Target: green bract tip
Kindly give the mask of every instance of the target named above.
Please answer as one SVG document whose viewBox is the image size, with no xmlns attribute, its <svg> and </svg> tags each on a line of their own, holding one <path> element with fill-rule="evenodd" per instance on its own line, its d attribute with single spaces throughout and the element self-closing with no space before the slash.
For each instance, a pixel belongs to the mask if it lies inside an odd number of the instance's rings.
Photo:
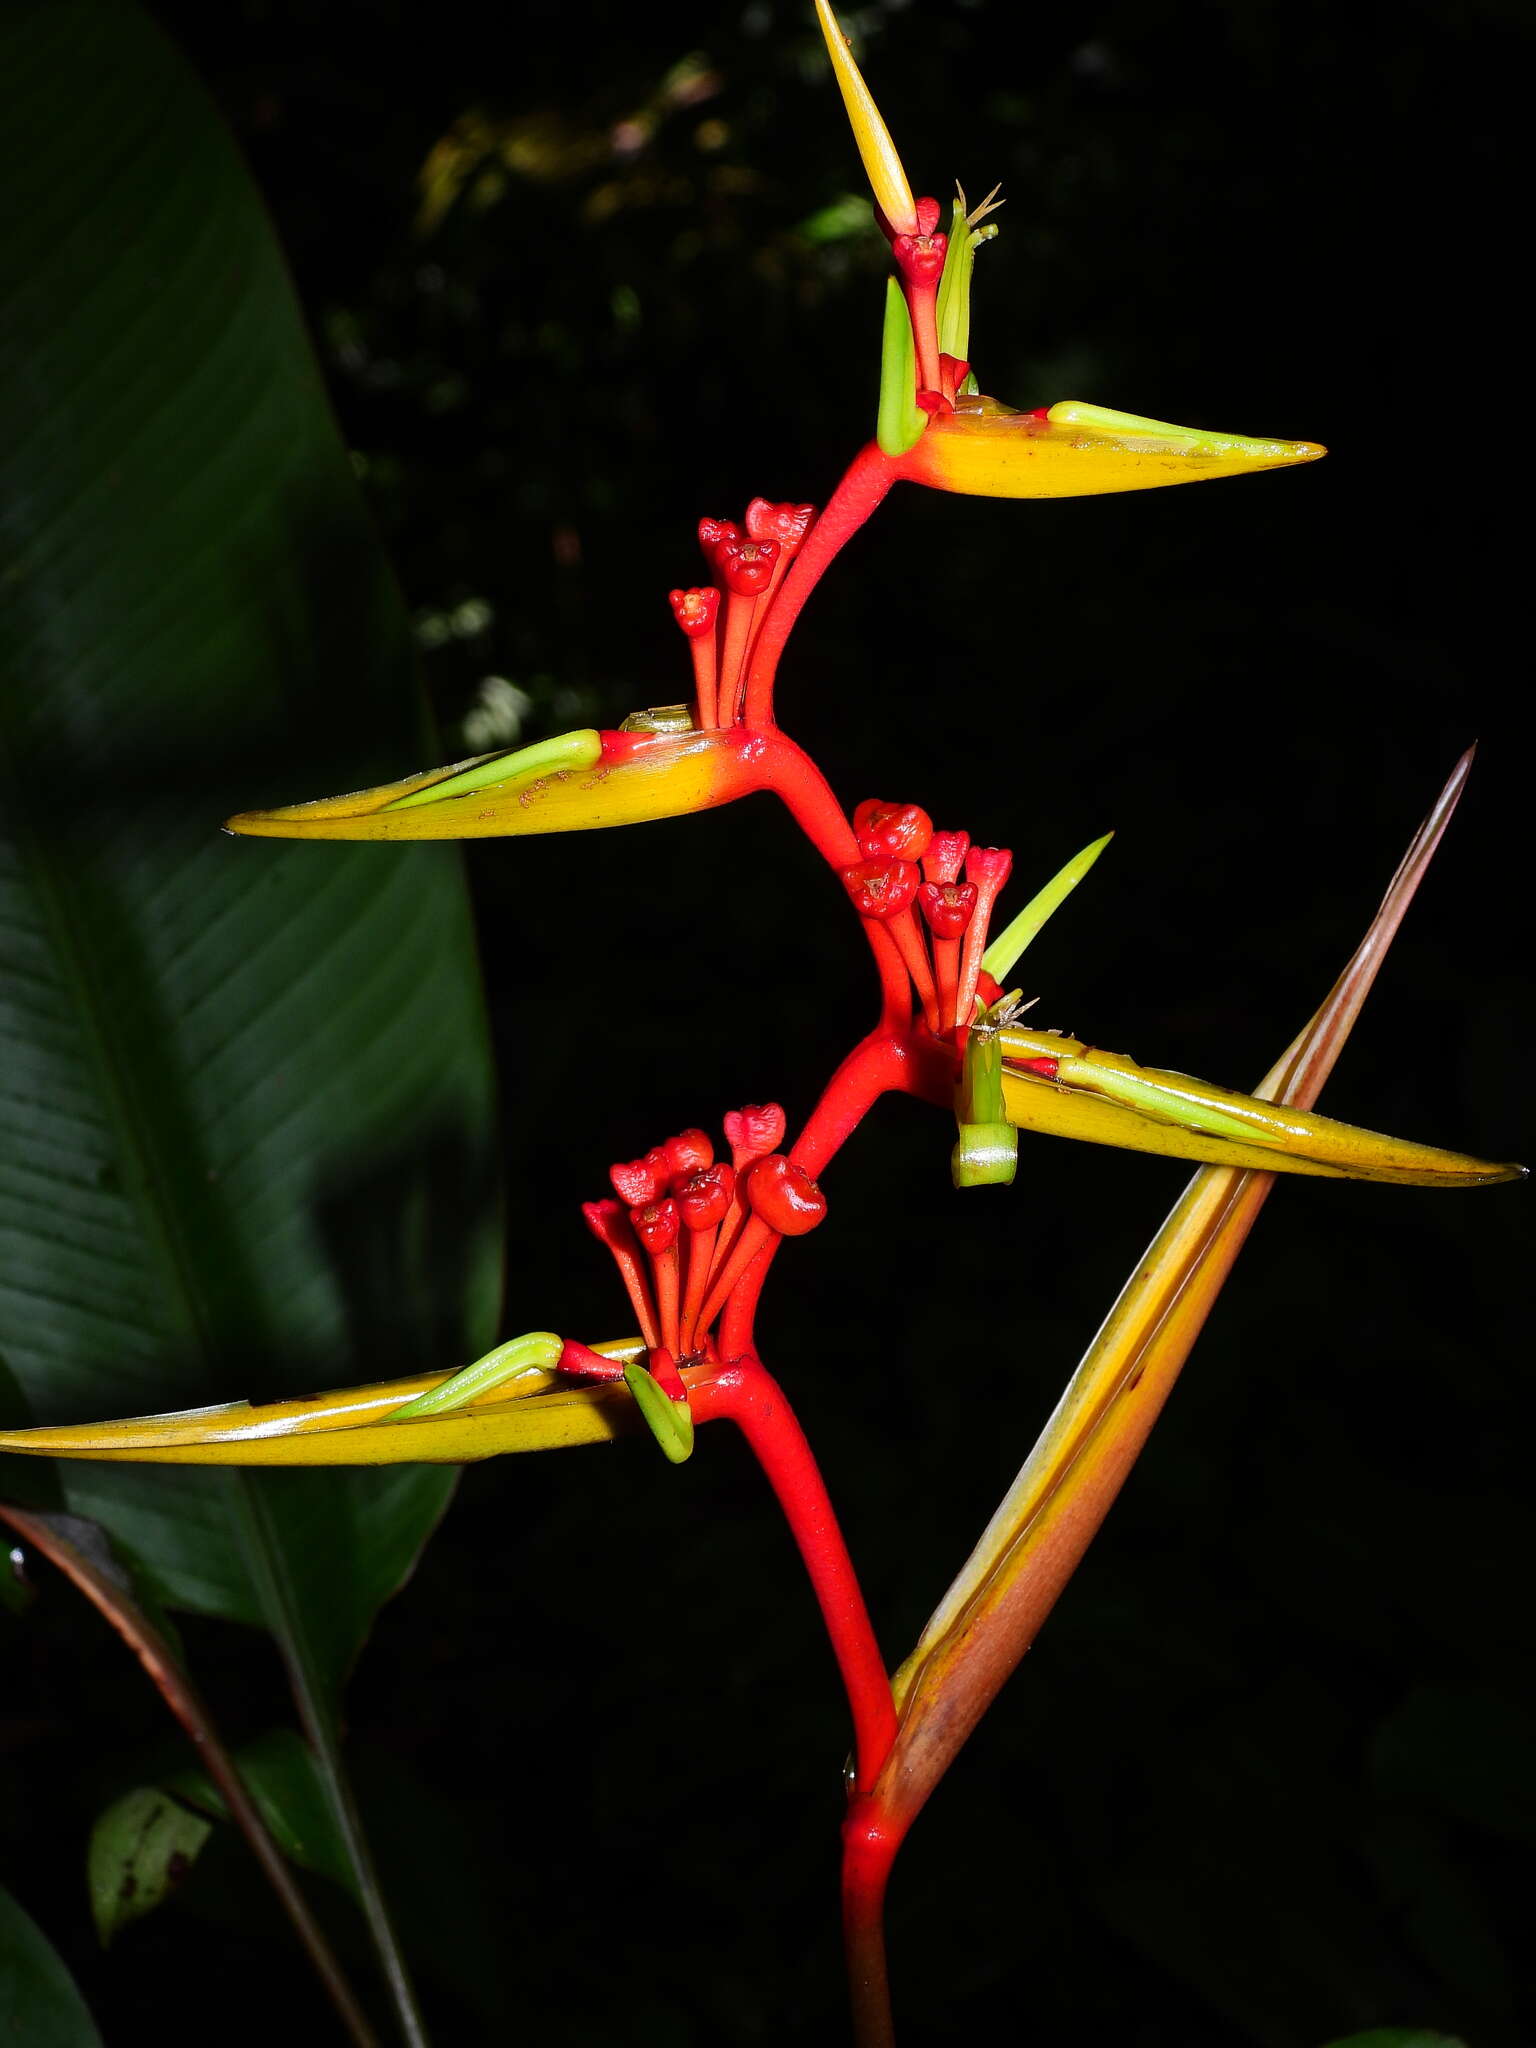
<svg viewBox="0 0 1536 2048">
<path fill-rule="evenodd" d="M 948 250 L 937 293 L 936 312 L 939 349 L 962 362 L 969 357 L 970 293 L 974 260 L 974 247 L 965 209 L 964 196 L 960 195 L 954 200 Z"/>
<path fill-rule="evenodd" d="M 1043 925 L 1088 872 L 1114 836 L 1111 831 L 1082 850 L 1047 884 L 1031 900 L 991 943 L 983 956 L 983 970 L 1001 984 Z"/>
<path fill-rule="evenodd" d="M 437 1386 L 390 1414 L 391 1423 L 451 1412 L 500 1385 L 533 1373 L 545 1373 L 554 1370 L 563 1348 L 563 1339 L 551 1332 L 531 1332 L 506 1341 Z"/>
<path fill-rule="evenodd" d="M 594 767 L 601 758 L 601 740 L 596 730 L 584 729 L 555 736 L 527 747 L 485 756 L 444 779 L 435 781 L 391 802 L 385 809 L 396 811 L 428 804 L 508 782 Z"/>
<path fill-rule="evenodd" d="M 927 424 L 927 415 L 915 404 L 916 362 L 910 315 L 896 279 L 888 279 L 882 340 L 881 375 L 876 438 L 881 451 L 892 458 L 902 455 L 917 442 Z"/>
<path fill-rule="evenodd" d="M 693 1421 L 687 1400 L 677 1401 L 668 1396 L 647 1368 L 637 1360 L 631 1360 L 624 1366 L 624 1380 L 641 1414 L 669 1461 L 677 1465 L 686 1461 L 692 1452 L 694 1443 Z"/>
</svg>

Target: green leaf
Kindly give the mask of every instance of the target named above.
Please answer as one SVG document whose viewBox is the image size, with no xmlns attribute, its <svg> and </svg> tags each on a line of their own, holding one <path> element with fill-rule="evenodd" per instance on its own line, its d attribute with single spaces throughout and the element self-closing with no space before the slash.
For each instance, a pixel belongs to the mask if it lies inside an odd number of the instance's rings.
<svg viewBox="0 0 1536 2048">
<path fill-rule="evenodd" d="M 323 1777 L 312 1750 L 292 1729 L 274 1729 L 234 1752 L 234 1762 L 274 1840 L 291 1861 L 357 1894 L 357 1880 L 328 1799 Z M 222 1796 L 206 1774 L 195 1769 L 167 1780 L 164 1789 L 220 1821 L 232 1818 Z"/>
<path fill-rule="evenodd" d="M 101 2038 L 65 1966 L 41 1932 L 6 1890 L 0 1887 L 0 2041 L 26 2044 L 26 2048 L 102 2048 Z"/>
<path fill-rule="evenodd" d="M 88 1881 L 94 1919 L 103 1947 L 122 1929 L 155 1908 L 182 1883 L 211 1832 L 211 1824 L 159 1788 L 143 1787 L 126 1792 L 99 1816 L 92 1829 L 87 1854 Z"/>
<path fill-rule="evenodd" d="M 1368 2031 L 1327 2044 L 1327 2048 L 1465 2048 L 1465 2044 L 1457 2038 L 1416 2028 L 1382 2028 Z"/>
<path fill-rule="evenodd" d="M 189 70 L 146 18 L 120 0 L 59 0 L 8 8 L 0 22 L 0 507 L 7 569 L 0 593 L 0 1285 L 0 1347 L 38 1421 L 290 1392 L 479 1355 L 494 1336 L 498 1286 L 490 1076 L 468 909 L 454 852 L 237 843 L 216 830 L 226 813 L 313 786 L 366 785 L 439 753 L 420 708 L 404 614 L 336 433 L 276 246 L 240 158 Z M 66 1506 L 103 1524 L 168 1603 L 271 1627 L 286 1655 L 312 1738 L 333 1767 L 336 1692 L 380 1605 L 407 1575 L 453 1484 L 443 1469 L 260 1474 L 62 1467 Z"/>
</svg>

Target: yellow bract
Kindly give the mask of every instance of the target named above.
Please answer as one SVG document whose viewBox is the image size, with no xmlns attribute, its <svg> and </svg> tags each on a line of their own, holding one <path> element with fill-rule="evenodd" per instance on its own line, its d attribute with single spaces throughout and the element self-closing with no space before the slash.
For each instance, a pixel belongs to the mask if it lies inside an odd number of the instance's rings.
<svg viewBox="0 0 1536 2048">
<path fill-rule="evenodd" d="M 828 0 L 816 0 L 817 15 L 859 152 L 876 201 L 895 232 L 915 234 L 918 224 L 914 199 L 902 164 L 887 128 L 855 62 Z"/>
<path fill-rule="evenodd" d="M 548 769 L 543 758 L 551 743 L 504 756 L 488 755 L 352 794 L 237 815 L 227 820 L 225 829 L 237 835 L 328 840 L 407 841 L 529 835 L 602 828 L 687 814 L 727 801 L 742 789 L 730 733 L 697 730 L 679 735 L 617 735 L 627 744 L 620 758 L 606 758 L 602 737 L 595 731 L 563 736 L 591 746 L 565 755 L 567 764 Z"/>
<path fill-rule="evenodd" d="M 509 1452 L 571 1447 L 643 1431 L 627 1388 L 620 1384 L 579 1387 L 552 1372 L 527 1374 L 447 1414 L 395 1421 L 394 1413 L 453 1376 L 439 1372 L 274 1403 L 233 1402 L 207 1408 L 100 1423 L 38 1428 L 0 1435 L 0 1450 L 67 1458 L 216 1465 L 367 1465 L 412 1462 L 465 1463 Z M 611 1357 L 643 1357 L 639 1340 L 627 1339 L 591 1347 Z"/>
<path fill-rule="evenodd" d="M 1052 406 L 1045 417 L 1015 410 L 987 397 L 961 398 L 954 413 L 936 417 L 900 462 L 900 474 L 912 481 L 964 495 L 1045 498 L 1131 491 L 1298 464 L 1316 459 L 1327 451 L 1315 443 L 1256 439 L 1185 428 L 1067 400 Z"/>
<path fill-rule="evenodd" d="M 1519 1178 L 1523 1169 L 1386 1136 L 1307 1111 L 1250 1096 L 1171 1071 L 1144 1067 L 1121 1055 L 1103 1052 L 1066 1037 L 1008 1027 L 1001 1032 L 1005 1110 L 1019 1128 L 1196 1161 L 1309 1175 L 1439 1187 L 1473 1187 Z M 1056 1080 L 1020 1071 L 1007 1063 L 1044 1057 L 1060 1062 Z"/>
</svg>

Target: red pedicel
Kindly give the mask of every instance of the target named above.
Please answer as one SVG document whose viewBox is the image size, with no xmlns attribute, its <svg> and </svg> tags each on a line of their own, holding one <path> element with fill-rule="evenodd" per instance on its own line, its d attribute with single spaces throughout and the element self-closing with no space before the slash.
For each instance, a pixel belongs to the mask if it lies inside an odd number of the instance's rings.
<svg viewBox="0 0 1536 2048">
<path fill-rule="evenodd" d="M 717 572 L 733 594 L 757 596 L 767 589 L 779 554 L 779 544 L 772 540 L 725 539 L 716 547 L 714 559 Z"/>
<path fill-rule="evenodd" d="M 715 587 L 697 587 L 686 589 L 674 589 L 667 594 L 675 620 L 683 632 L 691 638 L 701 637 L 712 631 L 715 625 L 721 594 Z"/>
<path fill-rule="evenodd" d="M 776 504 L 761 498 L 755 498 L 748 505 L 745 516 L 746 533 L 754 541 L 774 540 L 785 555 L 793 555 L 804 539 L 817 512 L 814 505 Z"/>
<path fill-rule="evenodd" d="M 556 1370 L 562 1373 L 598 1380 L 617 1380 L 623 1377 L 623 1362 L 596 1352 L 576 1340 L 566 1340 L 556 1364 Z"/>
<path fill-rule="evenodd" d="M 668 1251 L 676 1244 L 681 1225 L 677 1204 L 670 1197 L 649 1201 L 631 1210 L 629 1219 L 641 1244 L 649 1255 L 656 1257 Z"/>
<path fill-rule="evenodd" d="M 727 1113 L 723 1120 L 724 1131 L 732 1152 L 733 1165 L 738 1172 L 752 1161 L 775 1150 L 786 1132 L 786 1117 L 783 1108 L 777 1102 L 763 1105 L 746 1105 L 740 1110 Z"/>
<path fill-rule="evenodd" d="M 975 885 L 968 883 L 936 884 L 926 881 L 917 890 L 917 901 L 926 922 L 936 938 L 950 940 L 961 938 L 966 931 L 974 914 L 978 893 Z"/>
<path fill-rule="evenodd" d="M 859 804 L 853 814 L 853 827 L 862 854 L 870 860 L 895 859 L 916 861 L 922 858 L 934 836 L 930 817 L 916 804 L 894 804 L 872 799 Z"/>
<path fill-rule="evenodd" d="M 896 859 L 866 861 L 838 869 L 838 873 L 852 902 L 862 916 L 889 920 L 907 909 L 913 901 L 919 882 L 919 871 L 917 863 Z"/>
<path fill-rule="evenodd" d="M 721 1163 L 701 1168 L 680 1183 L 674 1197 L 684 1225 L 693 1233 L 717 1227 L 726 1214 L 734 1189 L 735 1177 L 731 1168 Z"/>
<path fill-rule="evenodd" d="M 742 537 L 741 528 L 733 521 L 704 518 L 699 521 L 697 530 L 699 543 L 707 561 L 713 565 L 716 551 L 726 541 L 739 541 Z"/>
<path fill-rule="evenodd" d="M 927 882 L 944 885 L 958 883 L 970 844 L 969 835 L 962 831 L 940 831 L 934 833 L 922 861 L 923 873 Z"/>
<path fill-rule="evenodd" d="M 669 1182 L 677 1182 L 710 1165 L 714 1159 L 714 1149 L 711 1139 L 704 1131 L 694 1127 L 666 1140 L 661 1148 L 669 1163 Z"/>
<path fill-rule="evenodd" d="M 820 1188 L 787 1155 L 772 1153 L 754 1162 L 745 1175 L 746 1196 L 754 1214 L 782 1236 L 804 1235 L 822 1221 L 826 1213 L 826 1199 Z"/>
<path fill-rule="evenodd" d="M 679 1372 L 672 1352 L 664 1348 L 658 1347 L 647 1351 L 647 1365 L 652 1377 L 666 1394 L 674 1401 L 686 1401 L 687 1391 Z"/>
</svg>

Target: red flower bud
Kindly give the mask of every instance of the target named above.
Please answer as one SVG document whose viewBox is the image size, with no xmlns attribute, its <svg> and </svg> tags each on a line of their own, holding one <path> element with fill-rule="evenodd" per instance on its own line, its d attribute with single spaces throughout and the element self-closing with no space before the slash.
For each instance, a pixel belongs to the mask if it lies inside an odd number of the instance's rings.
<svg viewBox="0 0 1536 2048">
<path fill-rule="evenodd" d="M 941 203 L 929 196 L 916 199 L 914 208 L 918 226 L 918 233 L 923 236 L 932 236 L 942 215 Z"/>
<path fill-rule="evenodd" d="M 962 831 L 935 832 L 922 861 L 924 876 L 930 883 L 951 884 L 958 882 L 970 844 L 969 835 Z"/>
<path fill-rule="evenodd" d="M 977 889 L 973 883 L 938 884 L 924 882 L 917 891 L 917 902 L 930 929 L 936 938 L 950 940 L 961 938 L 970 924 L 977 903 Z"/>
<path fill-rule="evenodd" d="M 855 908 L 865 917 L 892 919 L 910 906 L 919 884 L 919 869 L 915 863 L 898 859 L 876 860 L 872 859 L 837 870 Z"/>
<path fill-rule="evenodd" d="M 970 365 L 967 360 L 957 358 L 947 353 L 941 352 L 939 359 L 942 376 L 947 390 L 958 391 L 969 373 Z"/>
<path fill-rule="evenodd" d="M 699 638 L 711 632 L 715 625 L 721 592 L 713 586 L 671 590 L 668 594 L 674 617 L 681 630 L 691 638 Z"/>
<path fill-rule="evenodd" d="M 610 1198 L 581 1204 L 581 1212 L 589 1230 L 599 1241 L 612 1248 L 617 1244 L 632 1246 L 633 1241 L 626 1209 L 621 1203 Z"/>
<path fill-rule="evenodd" d="M 779 1104 L 773 1103 L 764 1105 L 746 1105 L 741 1110 L 727 1113 L 723 1120 L 724 1131 L 732 1152 L 733 1165 L 738 1172 L 746 1165 L 765 1154 L 773 1152 L 782 1140 L 786 1129 L 785 1112 Z"/>
<path fill-rule="evenodd" d="M 609 1169 L 609 1177 L 617 1195 L 630 1209 L 654 1200 L 664 1193 L 671 1175 L 670 1163 L 663 1154 L 653 1149 L 643 1159 L 612 1164 Z"/>
<path fill-rule="evenodd" d="M 700 545 L 707 561 L 714 564 L 716 550 L 725 542 L 742 539 L 741 529 L 735 522 L 704 518 L 699 521 L 697 530 Z"/>
<path fill-rule="evenodd" d="M 692 1232 L 714 1229 L 723 1219 L 729 1206 L 735 1183 L 733 1169 L 721 1163 L 705 1167 L 689 1175 L 677 1188 L 675 1198 L 683 1224 Z"/>
<path fill-rule="evenodd" d="M 915 235 L 897 235 L 892 242 L 893 256 L 898 268 L 909 284 L 935 285 L 943 271 L 949 238 L 940 232 Z"/>
<path fill-rule="evenodd" d="M 802 1236 L 821 1222 L 826 1212 L 826 1198 L 818 1186 L 788 1156 L 775 1153 L 756 1160 L 745 1175 L 745 1191 L 752 1211 L 775 1231 L 784 1236 Z"/>
<path fill-rule="evenodd" d="M 779 551 L 778 542 L 771 540 L 758 541 L 726 538 L 716 548 L 714 558 L 716 570 L 733 594 L 755 596 L 767 589 Z"/>
<path fill-rule="evenodd" d="M 669 1186 L 710 1165 L 714 1158 L 714 1147 L 708 1135 L 701 1129 L 691 1128 L 665 1141 L 661 1149 L 669 1163 Z"/>
<path fill-rule="evenodd" d="M 853 826 L 861 851 L 868 860 L 895 859 L 917 862 L 927 850 L 933 837 L 933 829 L 928 815 L 916 804 L 894 804 L 872 799 L 860 803 L 853 813 Z"/>
<path fill-rule="evenodd" d="M 984 969 L 979 972 L 975 992 L 986 1007 L 990 1008 L 1001 998 L 1004 992 L 1000 984 Z"/>
<path fill-rule="evenodd" d="M 681 1227 L 677 1204 L 669 1197 L 649 1201 L 630 1210 L 630 1221 L 641 1244 L 647 1253 L 655 1257 L 671 1249 L 676 1243 Z"/>
<path fill-rule="evenodd" d="M 785 555 L 793 555 L 802 543 L 816 514 L 815 505 L 775 504 L 761 498 L 754 498 L 746 509 L 745 521 L 748 536 L 755 541 L 774 540 Z"/>
<path fill-rule="evenodd" d="M 575 1340 L 566 1340 L 556 1364 L 556 1370 L 562 1373 L 597 1380 L 617 1380 L 623 1377 L 623 1362 L 596 1352 Z"/>
<path fill-rule="evenodd" d="M 1040 1056 L 1022 1059 L 1010 1059 L 1005 1063 L 1012 1069 L 1036 1074 L 1048 1079 L 1056 1080 L 1059 1070 L 1059 1059 L 1049 1056 Z"/>
<path fill-rule="evenodd" d="M 967 879 L 975 883 L 985 892 L 990 889 L 993 901 L 1011 872 L 1013 854 L 1009 849 L 972 847 L 966 861 L 965 871 Z"/>
</svg>

